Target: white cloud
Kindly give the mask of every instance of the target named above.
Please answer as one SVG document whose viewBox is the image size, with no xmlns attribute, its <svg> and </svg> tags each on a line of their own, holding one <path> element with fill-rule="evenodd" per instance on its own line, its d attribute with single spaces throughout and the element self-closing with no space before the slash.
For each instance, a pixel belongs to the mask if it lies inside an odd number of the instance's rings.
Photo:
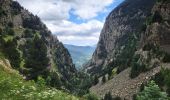
<svg viewBox="0 0 170 100">
<path fill-rule="evenodd" d="M 86 23 L 78 24 L 76 24 L 72 22 L 65 20 L 63 20 L 62 23 L 57 24 L 50 22 L 45 22 L 48 27 L 49 25 L 50 30 L 54 33 L 56 33 L 59 40 L 65 43 L 70 44 L 68 43 L 72 44 L 81 45 L 79 44 L 84 45 L 90 45 L 90 44 L 92 45 L 97 44 L 98 38 L 100 34 L 100 32 L 103 26 L 103 22 L 101 22 L 97 20 L 91 20 Z"/>
<path fill-rule="evenodd" d="M 52 33 L 56 34 L 60 41 L 65 42 L 63 43 L 78 44 L 87 45 L 93 43 L 91 44 L 96 44 L 98 40 L 100 32 L 103 26 L 103 22 L 95 19 L 93 19 L 99 15 L 99 14 L 104 12 L 107 11 L 106 7 L 113 3 L 114 0 L 16 0 L 23 6 L 34 14 L 39 16 L 42 20 L 52 32 Z M 70 14 L 70 13 L 76 16 L 74 19 L 75 20 L 82 20 L 86 22 L 80 24 L 76 24 L 78 23 L 71 21 L 73 20 L 69 20 L 70 16 L 72 17 Z"/>
</svg>

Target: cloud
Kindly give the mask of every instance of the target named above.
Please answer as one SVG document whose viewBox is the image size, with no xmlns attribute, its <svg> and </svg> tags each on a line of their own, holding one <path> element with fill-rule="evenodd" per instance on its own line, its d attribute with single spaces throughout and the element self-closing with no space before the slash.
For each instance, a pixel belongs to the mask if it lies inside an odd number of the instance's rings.
<svg viewBox="0 0 170 100">
<path fill-rule="evenodd" d="M 60 41 L 61 41 L 68 44 L 69 41 L 71 44 L 75 44 L 77 45 L 81 43 L 82 41 L 83 44 L 81 45 L 85 45 L 90 44 L 90 42 L 93 44 L 97 44 L 98 38 L 100 34 L 100 32 L 103 26 L 103 22 L 96 20 L 91 20 L 86 23 L 78 24 L 71 22 L 67 20 L 63 20 L 61 23 L 57 24 L 54 22 L 55 23 L 49 22 L 45 22 L 48 27 L 49 25 L 49 28 L 52 32 L 56 34 Z M 77 43 L 72 43 L 75 42 Z M 81 42 L 79 42 L 80 40 Z"/>
<path fill-rule="evenodd" d="M 103 26 L 104 22 L 96 19 L 101 13 L 105 13 L 108 9 L 107 7 L 112 4 L 115 0 L 17 0 L 19 3 L 27 9 L 34 14 L 39 16 L 42 20 L 52 32 L 52 33 L 56 34 L 60 41 L 64 42 L 65 43 L 75 44 L 79 45 L 96 44 L 98 40 L 100 32 Z M 80 22 L 79 24 L 75 21 L 79 20 Z"/>
</svg>

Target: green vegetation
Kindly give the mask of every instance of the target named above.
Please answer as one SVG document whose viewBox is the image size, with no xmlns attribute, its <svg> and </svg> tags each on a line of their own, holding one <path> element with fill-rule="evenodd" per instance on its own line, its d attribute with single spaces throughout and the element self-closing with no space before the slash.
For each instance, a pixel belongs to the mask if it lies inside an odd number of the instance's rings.
<svg viewBox="0 0 170 100">
<path fill-rule="evenodd" d="M 87 100 L 99 100 L 97 96 L 93 94 L 87 94 L 83 97 Z"/>
<path fill-rule="evenodd" d="M 130 77 L 133 78 L 137 77 L 140 73 L 148 70 L 146 63 L 145 65 L 144 62 L 141 61 L 140 56 L 138 53 L 137 55 L 135 55 L 132 61 L 131 65 L 132 69 L 131 70 Z"/>
<path fill-rule="evenodd" d="M 113 78 L 117 73 L 117 68 L 115 68 L 113 69 L 108 71 L 108 80 Z"/>
<path fill-rule="evenodd" d="M 131 61 L 136 50 L 137 42 L 138 37 L 139 39 L 139 34 L 135 33 L 137 34 L 129 34 L 129 36 L 127 40 L 127 43 L 123 46 L 115 53 L 116 55 L 116 60 L 114 62 L 114 66 L 118 66 L 117 71 L 117 73 L 119 73 L 125 69 L 129 66 L 130 66 Z"/>
<path fill-rule="evenodd" d="M 105 83 L 106 81 L 106 79 L 105 74 L 102 78 L 102 82 Z"/>
<path fill-rule="evenodd" d="M 35 79 L 39 76 L 37 75 L 42 75 L 47 74 L 47 68 L 49 64 L 47 63 L 49 63 L 49 59 L 47 57 L 47 48 L 43 40 L 37 35 L 36 35 L 33 40 L 34 41 L 30 41 L 27 43 L 28 47 L 28 51 L 27 58 L 25 60 L 25 68 L 29 69 L 30 70 L 25 70 L 23 74 L 30 78 L 31 79 Z"/>
<path fill-rule="evenodd" d="M 99 80 L 97 75 L 94 76 L 93 85 L 94 85 L 98 84 Z"/>
<path fill-rule="evenodd" d="M 37 84 L 33 81 L 27 81 L 23 80 L 21 76 L 18 74 L 13 72 L 7 71 L 5 71 L 5 67 L 0 65 L 0 98 L 6 100 L 78 100 L 78 98 L 74 96 L 68 94 L 53 88 L 46 87 L 44 84 L 45 84 L 45 82 L 40 76 L 38 79 Z"/>
<path fill-rule="evenodd" d="M 111 93 L 112 92 L 107 92 L 109 93 L 106 93 L 103 100 L 113 100 Z"/>
<path fill-rule="evenodd" d="M 3 15 L 7 15 L 6 14 L 2 7 L 0 7 L 0 17 L 5 16 Z"/>
<path fill-rule="evenodd" d="M 169 99 L 166 93 L 165 92 L 161 92 L 161 89 L 157 86 L 159 85 L 155 85 L 157 84 L 153 81 L 151 81 L 148 85 L 144 87 L 144 90 L 139 93 L 138 94 L 136 98 L 136 100 L 169 100 Z"/>
<path fill-rule="evenodd" d="M 164 53 L 163 62 L 166 63 L 170 62 L 170 54 L 166 53 Z"/>
<path fill-rule="evenodd" d="M 167 92 L 170 97 L 170 76 L 169 78 L 170 74 L 170 70 L 168 69 L 166 69 L 162 68 L 160 72 L 161 73 L 156 74 L 154 79 L 157 84 L 165 91 Z M 162 87 L 167 87 L 165 88 Z"/>
</svg>

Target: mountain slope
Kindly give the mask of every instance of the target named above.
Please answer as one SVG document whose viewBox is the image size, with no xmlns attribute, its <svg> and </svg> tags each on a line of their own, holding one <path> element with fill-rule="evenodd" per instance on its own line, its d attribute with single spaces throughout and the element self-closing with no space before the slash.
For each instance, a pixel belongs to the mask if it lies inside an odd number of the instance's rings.
<svg viewBox="0 0 170 100">
<path fill-rule="evenodd" d="M 161 88 L 161 89 L 165 91 L 169 94 L 168 89 L 169 89 L 169 85 L 165 85 L 166 83 L 169 79 L 169 74 L 166 73 L 170 67 L 170 51 L 169 47 L 170 43 L 169 39 L 170 37 L 170 13 L 170 4 L 169 0 L 158 0 L 154 5 L 151 11 L 151 14 L 147 19 L 145 23 L 145 28 L 139 33 L 137 33 L 141 35 L 138 39 L 137 47 L 133 46 L 131 47 L 136 48 L 136 50 L 131 52 L 133 52 L 132 58 L 130 61 L 130 66 L 127 67 L 122 71 L 118 73 L 113 75 L 109 80 L 108 76 L 108 81 L 105 83 L 100 82 L 95 86 L 91 87 L 91 91 L 99 96 L 103 97 L 104 95 L 110 91 L 113 96 L 118 96 L 122 98 L 123 99 L 131 100 L 135 94 L 139 92 L 143 85 L 145 85 L 148 81 L 157 79 L 157 83 Z M 164 73 L 166 77 L 166 78 L 160 74 L 160 73 Z M 110 73 L 107 73 L 102 76 L 106 76 Z M 111 67 L 115 69 L 121 66 L 117 67 Z M 126 48 L 129 45 L 125 45 Z M 128 53 L 130 52 L 132 51 L 128 51 Z M 114 66 L 114 62 L 112 66 Z M 129 38 L 132 39 L 133 41 L 133 38 Z M 129 43 L 133 44 L 132 42 Z"/>
<path fill-rule="evenodd" d="M 19 75 L 18 71 L 17 71 L 13 69 L 12 68 L 8 60 L 6 59 L 0 59 L 0 98 L 3 99 L 7 100 L 11 99 L 14 100 L 18 99 L 20 100 L 27 99 L 31 100 L 35 99 L 44 100 L 44 99 L 57 100 L 55 99 L 59 100 L 63 99 L 64 100 L 78 100 L 78 98 L 74 96 L 68 94 L 53 88 L 49 88 L 45 86 L 44 82 L 40 77 L 38 83 L 38 84 L 32 81 L 26 81 L 21 77 L 23 76 Z"/>
<path fill-rule="evenodd" d="M 147 16 L 150 15 L 151 9 L 153 7 L 155 0 L 134 0 L 136 1 L 129 0 L 125 0 L 125 1 L 112 11 L 106 19 L 104 26 L 101 32 L 98 44 L 96 49 L 89 63 L 85 65 L 86 72 L 92 74 L 100 74 L 105 71 L 102 71 L 108 68 L 106 68 L 111 62 L 112 64 L 117 54 L 117 52 L 121 52 L 121 51 L 126 43 L 127 43 L 129 39 L 128 37 L 129 35 L 133 35 L 133 33 L 137 33 L 141 31 L 141 28 Z"/>
<path fill-rule="evenodd" d="M 41 76 L 46 79 L 47 82 L 49 82 L 49 85 L 60 88 L 66 88 L 70 90 L 74 87 L 72 87 L 72 82 L 69 82 L 71 79 L 76 73 L 77 72 L 74 65 L 73 66 L 72 60 L 68 51 L 63 45 L 60 41 L 58 41 L 57 37 L 52 35 L 50 31 L 47 28 L 41 21 L 39 17 L 35 16 L 25 9 L 19 5 L 19 3 L 15 1 L 9 0 L 0 0 L 0 52 L 9 60 L 13 67 L 15 69 L 19 70 L 21 74 L 25 76 L 27 80 L 33 79 L 36 80 L 38 76 Z"/>
<path fill-rule="evenodd" d="M 63 45 L 67 48 L 71 55 L 73 60 L 73 62 L 75 65 L 77 69 L 81 69 L 83 65 L 84 64 L 88 62 L 91 58 L 92 56 L 93 51 L 94 53 L 95 47 L 96 46 L 78 46 L 65 44 Z"/>
</svg>

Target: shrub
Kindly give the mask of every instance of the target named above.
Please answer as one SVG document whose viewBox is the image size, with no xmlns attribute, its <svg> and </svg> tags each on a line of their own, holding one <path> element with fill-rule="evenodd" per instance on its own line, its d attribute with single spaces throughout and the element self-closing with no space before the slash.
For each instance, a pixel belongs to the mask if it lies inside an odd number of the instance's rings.
<svg viewBox="0 0 170 100">
<path fill-rule="evenodd" d="M 112 92 L 109 92 L 105 94 L 104 99 L 105 100 L 113 100 L 111 93 Z"/>
<path fill-rule="evenodd" d="M 14 26 L 12 22 L 9 22 L 8 25 L 8 27 L 13 28 Z"/>
<path fill-rule="evenodd" d="M 105 74 L 102 78 L 102 82 L 105 83 L 106 81 L 106 79 Z"/>
<path fill-rule="evenodd" d="M 161 92 L 160 87 L 159 89 L 158 85 L 155 85 L 157 84 L 153 81 L 152 81 L 146 86 L 145 86 L 144 90 L 142 92 L 138 93 L 137 98 L 137 100 L 169 100 L 166 93 L 165 92 Z"/>
<path fill-rule="evenodd" d="M 165 63 L 170 62 L 170 54 L 166 53 L 164 53 L 163 62 Z"/>
<path fill-rule="evenodd" d="M 96 85 L 99 81 L 99 80 L 97 76 L 97 75 L 94 76 L 93 85 Z"/>
<path fill-rule="evenodd" d="M 83 97 L 87 100 L 99 100 L 97 96 L 93 94 L 88 94 Z"/>
<path fill-rule="evenodd" d="M 25 29 L 24 32 L 24 38 L 32 38 L 34 35 L 34 33 L 29 29 Z"/>
<path fill-rule="evenodd" d="M 0 17 L 6 15 L 7 15 L 3 9 L 2 8 L 1 6 L 0 9 Z"/>
<path fill-rule="evenodd" d="M 20 52 L 17 48 L 17 40 L 13 39 L 14 40 L 10 40 L 6 42 L 5 43 L 3 46 L 5 54 L 8 58 L 10 60 L 11 64 L 14 68 L 19 68 L 20 67 L 21 59 L 22 61 Z"/>
</svg>

